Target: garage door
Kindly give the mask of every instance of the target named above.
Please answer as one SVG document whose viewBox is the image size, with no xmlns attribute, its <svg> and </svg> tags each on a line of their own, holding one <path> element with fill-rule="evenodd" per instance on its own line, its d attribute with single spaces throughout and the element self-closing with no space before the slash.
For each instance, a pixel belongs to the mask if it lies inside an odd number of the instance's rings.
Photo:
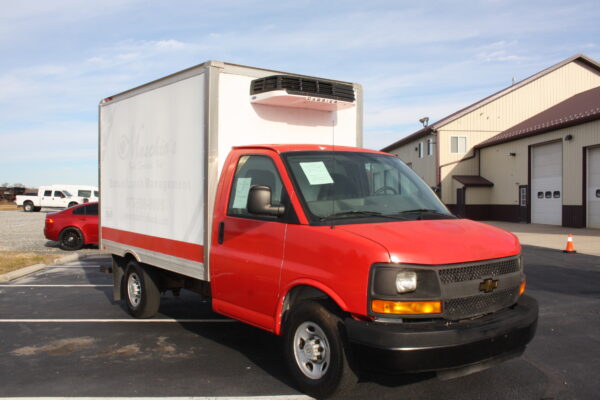
<svg viewBox="0 0 600 400">
<path fill-rule="evenodd" d="M 531 187 L 531 204 L 532 208 L 531 213 L 531 222 L 539 224 L 562 225 L 562 205 L 563 201 L 562 184 L 562 142 L 557 142 L 549 144 L 536 146 L 532 148 L 532 158 L 531 162 L 532 168 L 531 174 L 532 178 Z"/>
<path fill-rule="evenodd" d="M 587 202 L 587 227 L 596 228 L 600 228 L 600 148 L 588 149 L 588 158 L 587 173 L 588 177 L 587 188 L 588 193 Z"/>
</svg>

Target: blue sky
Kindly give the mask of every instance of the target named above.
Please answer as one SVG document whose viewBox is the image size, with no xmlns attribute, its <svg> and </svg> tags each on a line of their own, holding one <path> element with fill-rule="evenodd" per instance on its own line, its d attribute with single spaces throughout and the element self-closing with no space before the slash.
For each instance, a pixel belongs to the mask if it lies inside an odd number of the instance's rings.
<svg viewBox="0 0 600 400">
<path fill-rule="evenodd" d="M 338 1 L 334 0 L 260 1 L 217 1 L 85 0 L 19 1 L 0 0 L 0 183 L 20 183 L 30 186 L 49 184 L 97 184 L 97 106 L 100 99 L 210 59 L 362 83 L 365 93 L 364 145 L 370 148 L 380 148 L 420 128 L 419 117 L 428 116 L 434 121 L 511 84 L 512 79 L 520 80 L 580 52 L 600 62 L 600 8 L 597 1 L 512 1 L 496 0 L 462 1 Z"/>
</svg>

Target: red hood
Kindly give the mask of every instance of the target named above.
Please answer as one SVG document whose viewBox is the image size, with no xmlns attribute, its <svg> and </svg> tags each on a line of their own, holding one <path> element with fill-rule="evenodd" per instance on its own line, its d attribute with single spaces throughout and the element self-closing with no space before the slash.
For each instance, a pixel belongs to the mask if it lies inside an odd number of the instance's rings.
<svg viewBox="0 0 600 400">
<path fill-rule="evenodd" d="M 506 231 L 486 224 L 464 219 L 449 219 L 447 220 L 428 220 L 393 222 L 347 225 L 340 225 L 336 227 L 377 242 L 387 249 L 391 258 L 396 258 L 403 263 L 427 264 L 432 265 L 466 262 L 505 257 L 520 253 L 520 245 L 516 236 Z"/>
</svg>

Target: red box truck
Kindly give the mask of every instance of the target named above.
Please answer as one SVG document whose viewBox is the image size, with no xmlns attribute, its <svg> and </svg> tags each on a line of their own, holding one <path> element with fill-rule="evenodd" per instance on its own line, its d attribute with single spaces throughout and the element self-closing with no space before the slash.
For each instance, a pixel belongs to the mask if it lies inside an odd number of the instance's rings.
<svg viewBox="0 0 600 400">
<path fill-rule="evenodd" d="M 524 294 L 525 282 L 520 244 L 515 236 L 498 228 L 453 216 L 424 182 L 396 156 L 362 148 L 362 88 L 356 84 L 211 61 L 103 100 L 100 105 L 100 222 L 101 248 L 113 254 L 114 299 L 125 301 L 132 316 L 149 319 L 159 310 L 161 292 L 189 289 L 211 299 L 214 311 L 284 337 L 284 357 L 299 389 L 318 398 L 349 390 L 357 379 L 358 365 L 382 368 L 387 372 L 437 371 L 448 377 L 469 373 L 522 353 L 535 332 L 538 313 L 537 302 Z"/>
</svg>

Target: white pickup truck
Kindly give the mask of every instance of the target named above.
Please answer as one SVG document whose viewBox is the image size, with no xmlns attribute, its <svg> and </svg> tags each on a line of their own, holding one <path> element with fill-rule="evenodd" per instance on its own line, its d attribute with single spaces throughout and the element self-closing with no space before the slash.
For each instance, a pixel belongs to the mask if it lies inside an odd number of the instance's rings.
<svg viewBox="0 0 600 400">
<path fill-rule="evenodd" d="M 19 207 L 22 207 L 25 212 L 39 211 L 43 208 L 63 209 L 87 202 L 91 199 L 72 195 L 70 191 L 66 189 L 66 185 L 53 185 L 51 186 L 43 186 L 39 188 L 37 194 L 29 194 L 16 196 L 15 204 Z"/>
</svg>

